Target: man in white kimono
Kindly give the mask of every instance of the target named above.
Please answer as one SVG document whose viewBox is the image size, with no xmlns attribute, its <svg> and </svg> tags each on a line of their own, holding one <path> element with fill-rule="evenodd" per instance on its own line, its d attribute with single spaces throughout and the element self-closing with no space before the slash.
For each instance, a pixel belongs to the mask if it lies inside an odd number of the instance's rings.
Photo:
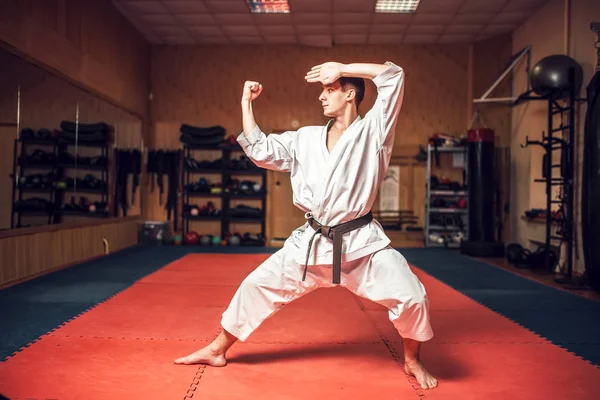
<svg viewBox="0 0 600 400">
<path fill-rule="evenodd" d="M 246 82 L 242 94 L 243 131 L 237 139 L 247 155 L 257 166 L 268 169 L 290 172 L 294 204 L 306 213 L 307 222 L 292 233 L 282 248 L 267 259 L 243 281 L 221 319 L 222 331 L 210 345 L 188 356 L 174 360 L 178 364 L 206 364 L 214 366 L 226 366 L 226 352 L 236 340 L 245 341 L 256 328 L 285 305 L 318 288 L 342 285 L 357 295 L 383 305 L 389 309 L 389 318 L 404 340 L 405 373 L 415 377 L 424 390 L 437 387 L 437 380 L 426 371 L 419 357 L 421 343 L 432 338 L 433 334 L 429 321 L 428 299 L 424 288 L 401 254 L 389 246 L 390 241 L 379 223 L 372 218 L 371 210 L 392 155 L 396 124 L 404 93 L 404 70 L 392 63 L 378 64 L 344 64 L 329 62 L 312 68 L 305 77 L 307 82 L 321 82 L 323 90 L 319 98 L 326 116 L 331 118 L 326 126 L 310 126 L 279 134 L 265 135 L 255 121 L 251 104 L 262 92 L 262 85 L 257 82 Z M 374 106 L 362 119 L 358 114 L 358 107 L 364 96 L 364 79 L 371 79 L 377 88 L 378 94 Z"/>
</svg>

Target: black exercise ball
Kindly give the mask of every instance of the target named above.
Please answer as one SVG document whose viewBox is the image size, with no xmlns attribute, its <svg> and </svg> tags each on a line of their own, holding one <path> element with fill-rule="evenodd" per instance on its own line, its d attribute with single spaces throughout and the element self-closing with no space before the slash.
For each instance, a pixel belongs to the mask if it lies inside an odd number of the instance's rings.
<svg viewBox="0 0 600 400">
<path fill-rule="evenodd" d="M 574 73 L 574 82 L 575 96 L 578 96 L 583 80 L 583 72 L 581 66 L 573 59 L 565 55 L 551 55 L 540 60 L 533 68 L 530 74 L 530 81 L 532 90 L 538 95 L 545 96 L 552 94 L 555 99 L 568 97 L 570 88 L 569 81 L 569 69 L 573 67 Z"/>
</svg>

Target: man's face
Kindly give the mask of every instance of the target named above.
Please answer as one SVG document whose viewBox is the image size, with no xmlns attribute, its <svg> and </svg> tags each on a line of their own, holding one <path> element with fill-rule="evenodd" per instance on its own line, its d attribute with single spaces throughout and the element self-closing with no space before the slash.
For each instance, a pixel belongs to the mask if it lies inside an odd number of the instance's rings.
<svg viewBox="0 0 600 400">
<path fill-rule="evenodd" d="M 323 89 L 319 99 L 322 103 L 324 115 L 328 117 L 334 117 L 343 115 L 345 109 L 349 103 L 349 97 L 354 92 L 350 90 L 344 92 L 339 81 L 337 81 L 329 85 L 322 85 Z"/>
</svg>

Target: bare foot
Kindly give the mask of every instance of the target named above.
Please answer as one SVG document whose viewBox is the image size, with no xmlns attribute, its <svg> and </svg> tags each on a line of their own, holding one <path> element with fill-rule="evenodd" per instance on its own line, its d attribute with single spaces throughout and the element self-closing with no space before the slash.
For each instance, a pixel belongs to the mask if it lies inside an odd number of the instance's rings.
<svg viewBox="0 0 600 400">
<path fill-rule="evenodd" d="M 437 387 L 438 383 L 437 379 L 430 374 L 424 367 L 420 361 L 414 361 L 405 361 L 404 368 L 405 372 L 409 375 L 415 377 L 422 389 L 432 389 Z"/>
<path fill-rule="evenodd" d="M 224 367 L 227 363 L 224 353 L 215 351 L 210 348 L 210 346 L 208 346 L 191 354 L 185 357 L 182 357 L 175 360 L 174 361 L 175 364 L 181 365 L 204 364 L 216 367 Z"/>
</svg>

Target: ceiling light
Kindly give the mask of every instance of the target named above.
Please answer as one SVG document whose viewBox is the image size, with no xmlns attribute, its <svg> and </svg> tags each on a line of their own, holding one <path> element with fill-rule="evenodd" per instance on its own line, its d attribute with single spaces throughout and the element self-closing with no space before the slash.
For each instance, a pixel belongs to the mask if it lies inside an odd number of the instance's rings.
<svg viewBox="0 0 600 400">
<path fill-rule="evenodd" d="M 252 13 L 290 13 L 290 8 L 287 0 L 247 0 L 250 7 Z"/>
<path fill-rule="evenodd" d="M 375 11 L 382 13 L 414 13 L 419 5 L 419 0 L 377 0 Z"/>
</svg>

